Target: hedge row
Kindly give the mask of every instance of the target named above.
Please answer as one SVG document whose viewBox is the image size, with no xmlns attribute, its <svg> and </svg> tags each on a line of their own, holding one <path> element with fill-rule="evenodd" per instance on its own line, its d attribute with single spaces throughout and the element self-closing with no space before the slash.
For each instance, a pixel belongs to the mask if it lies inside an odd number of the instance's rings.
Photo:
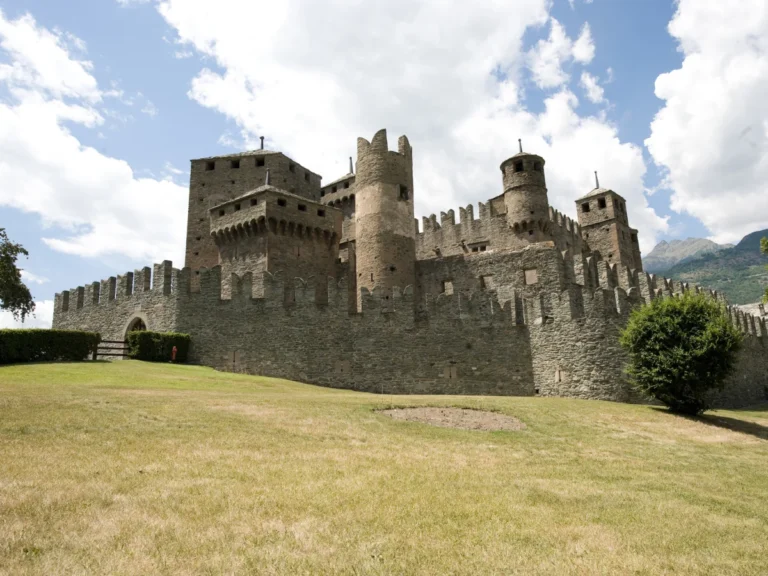
<svg viewBox="0 0 768 576">
<path fill-rule="evenodd" d="M 128 351 L 130 358 L 147 361 L 164 362 L 171 362 L 173 346 L 177 347 L 175 362 L 184 364 L 187 360 L 191 337 L 187 334 L 168 332 L 136 331 L 127 333 Z"/>
<path fill-rule="evenodd" d="M 81 361 L 92 357 L 101 339 L 98 333 L 79 331 L 44 329 L 2 329 L 0 333 L 0 364 L 49 361 Z"/>
</svg>

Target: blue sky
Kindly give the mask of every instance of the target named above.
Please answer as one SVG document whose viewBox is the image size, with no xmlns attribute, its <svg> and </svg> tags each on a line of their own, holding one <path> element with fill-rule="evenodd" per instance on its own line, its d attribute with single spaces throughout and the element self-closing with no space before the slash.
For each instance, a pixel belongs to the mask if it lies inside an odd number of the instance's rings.
<svg viewBox="0 0 768 576">
<path fill-rule="evenodd" d="M 189 159 L 255 147 L 259 135 L 266 134 L 268 147 L 282 150 L 330 180 L 346 172 L 346 158 L 354 153 L 355 139 L 386 126 L 392 136 L 406 132 L 415 148 L 417 216 L 485 200 L 501 192 L 498 164 L 516 151 L 516 140 L 545 157 L 551 205 L 575 217 L 572 201 L 592 188 L 592 170 L 599 170 L 602 184 L 625 195 L 646 253 L 658 240 L 701 235 L 728 242 L 768 225 L 768 115 L 762 102 L 768 91 L 768 16 L 764 0 L 750 0 L 736 16 L 714 0 L 611 0 L 490 0 L 473 5 L 451 0 L 396 0 L 386 3 L 287 0 L 279 5 L 248 0 L 222 0 L 214 5 L 202 0 L 0 0 L 0 123 L 0 208 L 0 225 L 29 250 L 26 279 L 41 307 L 35 323 L 48 324 L 53 293 L 169 258 L 181 267 Z"/>
</svg>

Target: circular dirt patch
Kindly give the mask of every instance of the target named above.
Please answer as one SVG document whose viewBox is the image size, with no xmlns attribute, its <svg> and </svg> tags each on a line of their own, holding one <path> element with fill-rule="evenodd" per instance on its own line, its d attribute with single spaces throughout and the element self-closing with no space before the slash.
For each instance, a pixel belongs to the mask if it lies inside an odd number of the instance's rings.
<svg viewBox="0 0 768 576">
<path fill-rule="evenodd" d="M 383 410 L 381 411 L 394 419 L 425 423 L 436 426 L 471 430 L 494 431 L 515 431 L 524 429 L 526 425 L 514 417 L 494 412 L 462 408 L 419 407 L 411 408 L 398 408 Z"/>
</svg>

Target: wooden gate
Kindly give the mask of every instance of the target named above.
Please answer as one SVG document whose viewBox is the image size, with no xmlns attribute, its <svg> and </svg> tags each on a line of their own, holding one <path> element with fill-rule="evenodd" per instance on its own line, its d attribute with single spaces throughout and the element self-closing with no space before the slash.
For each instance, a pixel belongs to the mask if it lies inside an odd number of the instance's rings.
<svg viewBox="0 0 768 576">
<path fill-rule="evenodd" d="M 117 357 L 128 358 L 128 345 L 127 341 L 106 340 L 102 340 L 97 347 L 97 348 L 93 355 L 93 360 L 95 360 L 99 357 Z"/>
</svg>

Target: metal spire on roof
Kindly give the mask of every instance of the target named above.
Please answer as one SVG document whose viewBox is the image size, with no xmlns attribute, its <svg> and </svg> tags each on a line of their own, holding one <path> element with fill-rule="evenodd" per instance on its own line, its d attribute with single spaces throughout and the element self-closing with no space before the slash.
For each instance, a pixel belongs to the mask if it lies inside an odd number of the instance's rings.
<svg viewBox="0 0 768 576">
<path fill-rule="evenodd" d="M 270 169 L 268 168 L 267 167 L 265 181 L 265 185 L 270 185 L 271 183 L 270 173 Z"/>
<path fill-rule="evenodd" d="M 598 175 L 597 171 L 594 172 L 595 176 L 595 189 L 600 188 L 598 177 Z"/>
<path fill-rule="evenodd" d="M 264 150 L 264 141 L 265 137 L 263 136 L 260 137 L 261 143 L 261 150 Z"/>
<path fill-rule="evenodd" d="M 519 147 L 519 152 L 522 153 L 523 151 L 521 139 L 518 139 Z"/>
<path fill-rule="evenodd" d="M 353 162 L 353 158 L 351 157 L 349 157 L 349 174 L 353 174 L 354 172 Z"/>
</svg>

